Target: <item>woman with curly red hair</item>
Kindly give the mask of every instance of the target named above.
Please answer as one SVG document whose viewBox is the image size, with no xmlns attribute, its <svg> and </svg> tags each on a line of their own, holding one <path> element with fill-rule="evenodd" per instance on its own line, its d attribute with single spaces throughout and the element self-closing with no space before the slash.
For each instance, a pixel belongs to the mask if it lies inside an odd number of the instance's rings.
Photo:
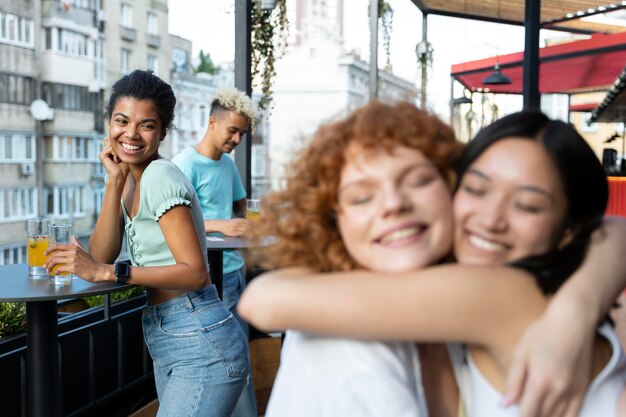
<svg viewBox="0 0 626 417">
<path fill-rule="evenodd" d="M 356 110 L 344 120 L 321 126 L 311 144 L 293 161 L 285 190 L 266 196 L 258 234 L 277 236 L 277 243 L 259 253 L 266 268 L 304 266 L 322 272 L 355 270 L 363 262 L 344 236 L 353 225 L 340 219 L 342 213 L 359 222 L 368 221 L 369 214 L 358 216 L 358 201 L 352 201 L 355 187 L 379 188 L 390 196 L 402 188 L 412 202 L 401 216 L 390 215 L 383 224 L 366 227 L 368 233 L 379 233 L 381 239 L 395 239 L 400 227 L 429 231 L 412 244 L 390 250 L 374 251 L 364 257 L 377 261 L 367 267 L 375 271 L 390 272 L 416 269 L 442 261 L 449 252 L 452 231 L 450 193 L 454 177 L 452 169 L 464 146 L 455 139 L 453 131 L 436 117 L 408 103 L 399 103 L 393 106 L 375 102 Z M 335 415 L 349 416 L 364 415 L 426 416 L 418 353 L 413 342 L 393 342 L 385 343 L 325 338 L 289 331 L 283 349 L 281 366 L 267 411 L 268 416 Z"/>
</svg>

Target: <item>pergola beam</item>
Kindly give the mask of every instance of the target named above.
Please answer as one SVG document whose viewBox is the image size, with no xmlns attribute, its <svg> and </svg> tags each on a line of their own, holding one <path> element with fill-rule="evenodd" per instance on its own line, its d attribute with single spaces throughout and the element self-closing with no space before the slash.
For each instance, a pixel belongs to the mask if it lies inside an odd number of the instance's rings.
<svg viewBox="0 0 626 417">
<path fill-rule="evenodd" d="M 539 90 L 539 34 L 541 26 L 540 24 L 541 0 L 526 0 L 525 15 L 525 44 L 523 70 L 523 87 L 522 91 L 523 97 L 523 105 L 526 110 L 531 108 L 539 109 L 541 96 Z"/>
<path fill-rule="evenodd" d="M 370 0 L 370 42 L 370 58 L 369 81 L 369 101 L 378 98 L 378 15 L 379 13 L 378 0 Z"/>
<path fill-rule="evenodd" d="M 251 69 L 252 61 L 251 30 L 252 0 L 235 0 L 235 36 L 235 59 L 234 80 L 235 88 L 252 97 L 252 84 Z M 251 198 L 252 189 L 251 180 L 251 155 L 252 137 L 250 128 L 242 139 L 242 144 L 236 148 L 235 155 L 235 162 L 243 182 L 248 198 Z"/>
</svg>

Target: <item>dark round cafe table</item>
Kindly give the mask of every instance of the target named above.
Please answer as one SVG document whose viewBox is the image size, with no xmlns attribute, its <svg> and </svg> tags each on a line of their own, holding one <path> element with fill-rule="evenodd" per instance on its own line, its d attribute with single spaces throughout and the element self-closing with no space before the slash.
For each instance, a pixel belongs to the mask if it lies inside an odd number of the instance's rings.
<svg viewBox="0 0 626 417">
<path fill-rule="evenodd" d="M 223 252 L 226 250 L 240 250 L 271 245 L 275 239 L 271 237 L 267 237 L 258 241 L 254 241 L 241 237 L 234 237 L 212 234 L 206 238 L 207 253 L 210 272 L 210 277 L 212 282 L 216 287 L 220 299 L 222 299 L 223 289 Z"/>
<path fill-rule="evenodd" d="M 31 417 L 56 417 L 60 415 L 60 389 L 57 304 L 57 300 L 110 293 L 130 286 L 111 283 L 92 283 L 76 277 L 72 280 L 72 284 L 59 287 L 50 284 L 48 278 L 33 279 L 29 277 L 27 264 L 15 264 L 11 265 L 0 265 L 0 302 L 26 302 L 27 372 L 26 378 L 27 392 L 27 415 Z"/>
</svg>

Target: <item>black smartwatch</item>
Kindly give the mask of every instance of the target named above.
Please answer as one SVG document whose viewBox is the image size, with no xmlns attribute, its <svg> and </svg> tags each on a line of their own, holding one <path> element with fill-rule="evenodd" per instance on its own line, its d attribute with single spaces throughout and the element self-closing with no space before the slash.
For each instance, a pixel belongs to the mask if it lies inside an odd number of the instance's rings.
<svg viewBox="0 0 626 417">
<path fill-rule="evenodd" d="M 115 263 L 115 268 L 114 273 L 117 278 L 115 282 L 117 284 L 126 284 L 130 274 L 130 265 L 127 263 L 121 262 L 117 262 L 119 263 Z"/>
</svg>

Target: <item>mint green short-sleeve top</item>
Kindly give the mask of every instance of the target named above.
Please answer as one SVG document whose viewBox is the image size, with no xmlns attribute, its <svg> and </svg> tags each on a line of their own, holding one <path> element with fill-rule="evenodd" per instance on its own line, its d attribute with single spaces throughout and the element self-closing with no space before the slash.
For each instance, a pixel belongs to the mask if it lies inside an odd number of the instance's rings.
<svg viewBox="0 0 626 417">
<path fill-rule="evenodd" d="M 193 187 L 185 175 L 170 161 L 166 159 L 157 159 L 149 164 L 142 176 L 140 186 L 140 205 L 137 215 L 131 220 L 122 199 L 122 209 L 124 216 L 128 255 L 134 266 L 159 266 L 176 264 L 176 262 L 166 242 L 158 221 L 170 209 L 179 205 L 185 205 L 191 208 L 197 234 L 203 253 L 204 258 L 207 265 L 206 237 L 204 230 L 204 221 L 198 198 Z"/>
</svg>

